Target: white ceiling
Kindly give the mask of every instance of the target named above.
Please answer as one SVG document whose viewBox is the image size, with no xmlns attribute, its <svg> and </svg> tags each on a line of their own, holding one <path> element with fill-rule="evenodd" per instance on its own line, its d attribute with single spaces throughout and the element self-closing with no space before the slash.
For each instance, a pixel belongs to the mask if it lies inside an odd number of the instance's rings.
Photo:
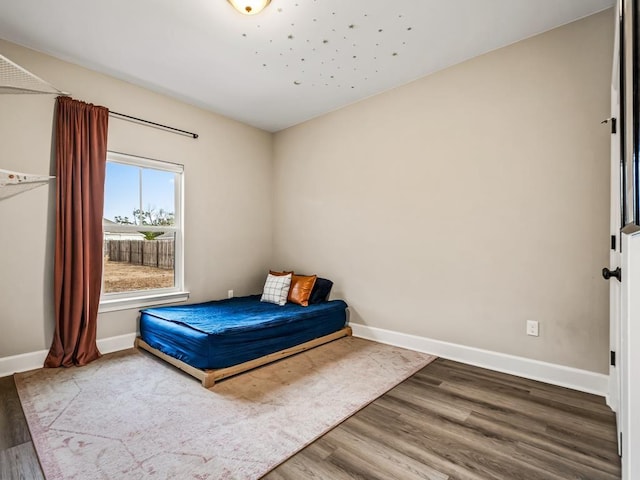
<svg viewBox="0 0 640 480">
<path fill-rule="evenodd" d="M 245 16 L 238 13 L 224 0 L 1 0 L 0 5 L 0 37 L 4 39 L 169 95 L 268 131 L 276 131 L 406 83 L 470 58 L 603 10 L 613 5 L 614 0 L 275 0 L 259 15 Z"/>
</svg>

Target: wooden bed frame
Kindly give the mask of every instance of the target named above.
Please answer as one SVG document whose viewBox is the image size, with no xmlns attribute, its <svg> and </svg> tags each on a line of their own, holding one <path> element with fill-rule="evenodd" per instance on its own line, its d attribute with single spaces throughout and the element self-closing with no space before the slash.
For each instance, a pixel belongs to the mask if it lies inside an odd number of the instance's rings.
<svg viewBox="0 0 640 480">
<path fill-rule="evenodd" d="M 236 365 L 219 369 L 198 369 L 178 359 L 168 355 L 150 346 L 139 337 L 135 339 L 135 347 L 140 348 L 149 352 L 180 369 L 186 373 L 200 380 L 205 388 L 210 388 L 218 381 L 223 379 L 293 355 L 321 345 L 343 337 L 352 335 L 352 331 L 351 327 L 347 326 L 342 329 L 328 335 L 317 338 L 301 344 Z"/>
</svg>

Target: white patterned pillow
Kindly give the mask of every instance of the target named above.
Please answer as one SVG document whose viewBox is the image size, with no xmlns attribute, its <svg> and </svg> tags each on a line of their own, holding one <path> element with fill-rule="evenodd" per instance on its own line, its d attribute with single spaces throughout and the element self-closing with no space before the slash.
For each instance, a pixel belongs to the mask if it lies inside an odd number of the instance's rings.
<svg viewBox="0 0 640 480">
<path fill-rule="evenodd" d="M 282 306 L 286 304 L 292 276 L 291 274 L 276 276 L 269 273 L 264 286 L 261 302 L 273 303 Z"/>
</svg>

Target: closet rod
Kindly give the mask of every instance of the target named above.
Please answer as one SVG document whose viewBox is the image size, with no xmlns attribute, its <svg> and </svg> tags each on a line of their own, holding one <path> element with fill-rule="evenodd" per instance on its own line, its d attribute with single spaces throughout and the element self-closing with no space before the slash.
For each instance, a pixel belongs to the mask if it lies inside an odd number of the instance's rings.
<svg viewBox="0 0 640 480">
<path fill-rule="evenodd" d="M 109 111 L 109 115 L 122 118 L 127 119 L 146 124 L 161 128 L 184 135 L 190 136 L 194 139 L 198 139 L 198 134 L 184 130 L 172 127 L 162 124 L 146 120 L 136 117 L 120 113 L 113 111 Z"/>
</svg>

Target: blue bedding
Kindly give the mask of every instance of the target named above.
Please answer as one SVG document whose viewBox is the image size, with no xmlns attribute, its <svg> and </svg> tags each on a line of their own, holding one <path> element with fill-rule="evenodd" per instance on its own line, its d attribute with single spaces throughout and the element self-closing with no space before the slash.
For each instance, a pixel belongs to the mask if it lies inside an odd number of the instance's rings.
<svg viewBox="0 0 640 480">
<path fill-rule="evenodd" d="M 304 307 L 290 303 L 280 306 L 260 301 L 260 296 L 256 295 L 190 305 L 150 308 L 141 311 L 140 324 L 141 337 L 147 344 L 196 368 L 205 369 L 225 368 L 273 353 L 337 331 L 345 326 L 347 304 L 340 299 Z"/>
</svg>

